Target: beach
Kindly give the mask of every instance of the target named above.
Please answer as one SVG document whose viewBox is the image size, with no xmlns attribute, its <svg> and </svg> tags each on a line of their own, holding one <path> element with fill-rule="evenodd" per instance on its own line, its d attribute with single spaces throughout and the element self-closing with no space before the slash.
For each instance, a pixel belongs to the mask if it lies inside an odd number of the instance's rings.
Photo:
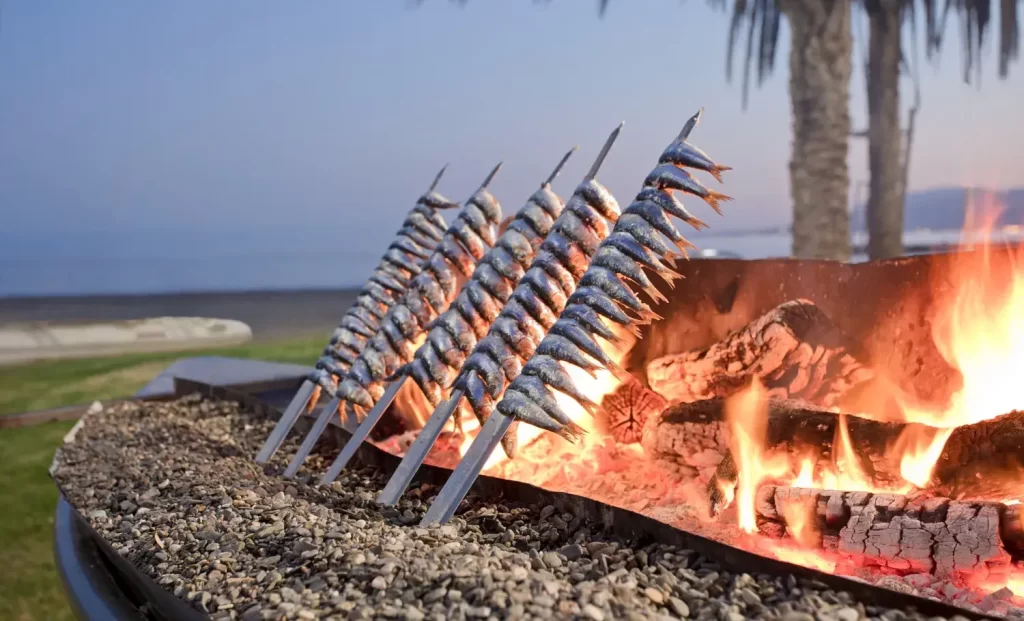
<svg viewBox="0 0 1024 621">
<path fill-rule="evenodd" d="M 129 295 L 27 297 L 0 298 L 0 324 L 35 322 L 101 322 L 164 316 L 190 316 L 233 319 L 246 323 L 252 329 L 254 341 L 322 334 L 325 341 L 355 298 L 357 289 L 334 290 L 259 291 Z"/>
</svg>

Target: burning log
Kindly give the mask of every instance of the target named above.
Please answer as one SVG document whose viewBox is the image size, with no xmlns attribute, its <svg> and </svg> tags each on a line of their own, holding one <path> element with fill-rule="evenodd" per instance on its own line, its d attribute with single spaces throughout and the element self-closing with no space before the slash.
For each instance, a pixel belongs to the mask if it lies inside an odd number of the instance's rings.
<svg viewBox="0 0 1024 621">
<path fill-rule="evenodd" d="M 1008 472 L 1019 473 L 1019 456 L 1024 445 L 1024 412 L 1013 412 L 991 419 L 945 431 L 923 425 L 879 421 L 852 414 L 842 415 L 800 401 L 769 399 L 765 443 L 766 449 L 799 456 L 816 453 L 819 459 L 833 457 L 840 448 L 836 442 L 846 434 L 846 445 L 857 448 L 853 454 L 843 456 L 857 460 L 854 465 L 874 488 L 910 487 L 902 479 L 900 458 L 903 452 L 891 449 L 908 432 L 929 440 L 941 433 L 949 433 L 927 487 L 930 491 L 961 497 L 972 492 L 974 496 L 994 497 L 1020 493 L 1020 484 L 1016 477 L 1003 477 Z M 737 480 L 736 466 L 729 449 L 729 426 L 725 418 L 725 399 L 716 398 L 694 403 L 673 405 L 649 421 L 643 435 L 643 445 L 650 454 L 670 456 L 708 474 L 714 469 L 708 488 L 713 514 L 723 502 L 722 490 Z"/>
<path fill-rule="evenodd" d="M 615 440 L 621 443 L 627 444 L 640 442 L 647 420 L 651 417 L 660 413 L 665 408 L 666 402 L 661 396 L 647 388 L 634 379 L 623 384 L 614 391 L 605 396 L 601 403 L 601 421 Z"/>
<path fill-rule="evenodd" d="M 777 537 L 787 532 L 802 544 L 832 550 L 871 565 L 879 565 L 906 573 L 931 573 L 943 577 L 962 572 L 979 572 L 985 574 L 1005 574 L 1010 570 L 1012 559 L 1024 554 L 1021 505 L 1006 505 L 998 502 L 960 501 L 924 495 L 913 496 L 805 489 L 768 485 L 758 488 L 755 505 L 759 530 L 764 534 Z"/>
<path fill-rule="evenodd" d="M 651 388 L 672 402 L 691 402 L 729 395 L 747 384 L 752 377 L 759 377 L 771 397 L 800 399 L 831 407 L 852 387 L 871 378 L 873 373 L 849 354 L 843 336 L 825 313 L 809 300 L 799 299 L 782 304 L 724 339 L 703 350 L 665 356 L 654 360 L 647 366 L 647 377 Z"/>
</svg>

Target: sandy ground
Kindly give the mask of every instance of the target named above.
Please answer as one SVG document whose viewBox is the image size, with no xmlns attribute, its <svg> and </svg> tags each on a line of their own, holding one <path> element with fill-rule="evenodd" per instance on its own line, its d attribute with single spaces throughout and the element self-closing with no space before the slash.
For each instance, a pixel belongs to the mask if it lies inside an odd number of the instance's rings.
<svg viewBox="0 0 1024 621">
<path fill-rule="evenodd" d="M 244 322 L 252 328 L 254 339 L 260 340 L 330 333 L 354 299 L 356 290 L 313 291 L 296 291 L 223 293 L 198 293 L 122 296 L 13 298 L 0 298 L 0 324 L 40 321 L 53 322 L 91 321 L 109 321 L 162 316 L 194 316 L 233 319 Z"/>
</svg>

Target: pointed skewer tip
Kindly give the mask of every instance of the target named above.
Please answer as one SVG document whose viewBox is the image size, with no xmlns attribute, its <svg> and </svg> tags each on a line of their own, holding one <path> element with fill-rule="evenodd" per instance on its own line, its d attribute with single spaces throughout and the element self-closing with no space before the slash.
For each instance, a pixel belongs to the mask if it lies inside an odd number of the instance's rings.
<svg viewBox="0 0 1024 621">
<path fill-rule="evenodd" d="M 503 166 L 503 161 L 500 161 L 492 170 L 485 179 L 480 188 L 482 190 L 487 188 L 492 180 Z"/>
<path fill-rule="evenodd" d="M 549 186 L 554 180 L 556 178 L 567 161 L 577 150 L 579 146 L 574 145 L 561 159 L 549 176 L 542 185 L 541 187 Z"/>
<path fill-rule="evenodd" d="M 705 109 L 702 106 L 693 116 L 689 118 L 680 132 L 676 140 L 686 140 L 689 136 L 689 135 L 699 122 Z"/>
<path fill-rule="evenodd" d="M 446 170 L 449 165 L 447 162 L 440 170 L 436 175 L 428 191 L 432 191 L 435 190 L 440 180 L 446 171 Z"/>
<path fill-rule="evenodd" d="M 595 178 L 604 160 L 608 154 L 622 129 L 624 125 L 624 121 L 622 121 L 609 136 L 584 180 L 591 180 Z"/>
</svg>

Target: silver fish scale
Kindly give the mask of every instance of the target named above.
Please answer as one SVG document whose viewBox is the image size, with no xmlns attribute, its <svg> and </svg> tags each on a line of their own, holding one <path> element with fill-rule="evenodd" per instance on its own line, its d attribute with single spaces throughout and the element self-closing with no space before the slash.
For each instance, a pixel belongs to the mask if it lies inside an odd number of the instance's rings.
<svg viewBox="0 0 1024 621">
<path fill-rule="evenodd" d="M 307 379 L 329 391 L 334 391 L 337 382 L 350 367 L 369 338 L 376 332 L 385 313 L 409 286 L 436 245 L 447 225 L 439 210 L 453 208 L 459 206 L 434 190 L 422 195 L 409 212 L 378 265 L 367 280 L 352 306 L 342 318 L 322 356 Z"/>
<path fill-rule="evenodd" d="M 540 246 L 534 261 L 516 287 L 509 302 L 504 307 L 487 334 L 470 354 L 451 388 L 463 391 L 475 415 L 483 423 L 494 403 L 503 397 L 510 378 L 519 376 L 528 357 L 522 355 L 534 352 L 542 336 L 561 312 L 570 292 L 565 290 L 567 286 L 576 287 L 575 274 L 583 274 L 579 267 L 570 263 L 590 260 L 602 236 L 609 232 L 619 213 L 619 206 L 610 192 L 596 180 L 588 179 L 578 186 L 554 224 L 552 230 Z M 592 244 L 575 242 L 576 238 L 596 241 Z M 503 443 L 506 451 L 512 452 L 511 444 Z M 601 223 L 593 222 L 594 218 L 601 218 Z"/>
<path fill-rule="evenodd" d="M 480 333 L 485 333 L 489 324 L 483 311 L 504 307 L 511 292 L 533 259 L 535 252 L 564 208 L 564 202 L 546 184 L 531 196 L 488 253 L 483 257 L 467 283 L 452 304 L 430 327 L 426 341 L 416 352 L 411 361 L 398 370 L 395 376 L 409 376 L 418 384 L 432 406 L 436 407 L 449 396 L 449 384 L 462 365 L 450 364 L 461 360 L 463 365 L 478 343 L 476 330 L 483 327 Z M 480 308 L 477 296 L 485 296 L 488 308 Z M 527 222 L 527 217 L 544 227 L 537 227 Z M 458 356 L 450 352 L 453 345 L 459 348 Z M 455 327 L 470 328 L 461 332 Z"/>
<path fill-rule="evenodd" d="M 664 297 L 642 272 L 644 265 L 660 274 L 670 283 L 677 275 L 664 265 L 676 259 L 658 235 L 663 235 L 685 252 L 688 243 L 670 220 L 670 216 L 675 216 L 697 228 L 703 224 L 687 212 L 671 192 L 676 191 L 700 197 L 717 211 L 719 202 L 729 198 L 705 187 L 685 170 L 687 166 L 710 172 L 716 177 L 729 167 L 717 165 L 702 151 L 678 139 L 667 148 L 635 199 L 622 213 L 611 234 L 604 239 L 575 292 L 570 296 L 565 309 L 524 366 L 521 374 L 512 381 L 495 407 L 503 414 L 572 439 L 583 432 L 555 402 L 552 389 L 568 394 L 592 413 L 596 405 L 573 384 L 563 365 L 569 364 L 588 371 L 603 368 L 623 377 L 625 373 L 604 351 L 597 337 L 608 340 L 612 332 L 600 324 L 602 318 L 634 330 L 654 316 L 650 308 L 635 295 L 634 287 L 644 290 L 656 300 Z"/>
<path fill-rule="evenodd" d="M 423 263 L 424 269 L 414 276 L 400 300 L 388 310 L 375 334 L 368 340 L 358 357 L 351 364 L 350 371 L 333 391 L 335 396 L 346 404 L 347 411 L 359 413 L 372 409 L 384 393 L 386 380 L 411 358 L 414 352 L 411 345 L 438 316 L 449 308 L 457 292 L 457 272 L 467 268 L 458 261 L 475 263 L 482 247 L 488 248 L 494 242 L 502 214 L 500 204 L 486 189 L 481 189 L 470 198 L 439 240 L 437 247 Z M 456 247 L 463 253 L 454 261 L 452 253 Z"/>
</svg>

